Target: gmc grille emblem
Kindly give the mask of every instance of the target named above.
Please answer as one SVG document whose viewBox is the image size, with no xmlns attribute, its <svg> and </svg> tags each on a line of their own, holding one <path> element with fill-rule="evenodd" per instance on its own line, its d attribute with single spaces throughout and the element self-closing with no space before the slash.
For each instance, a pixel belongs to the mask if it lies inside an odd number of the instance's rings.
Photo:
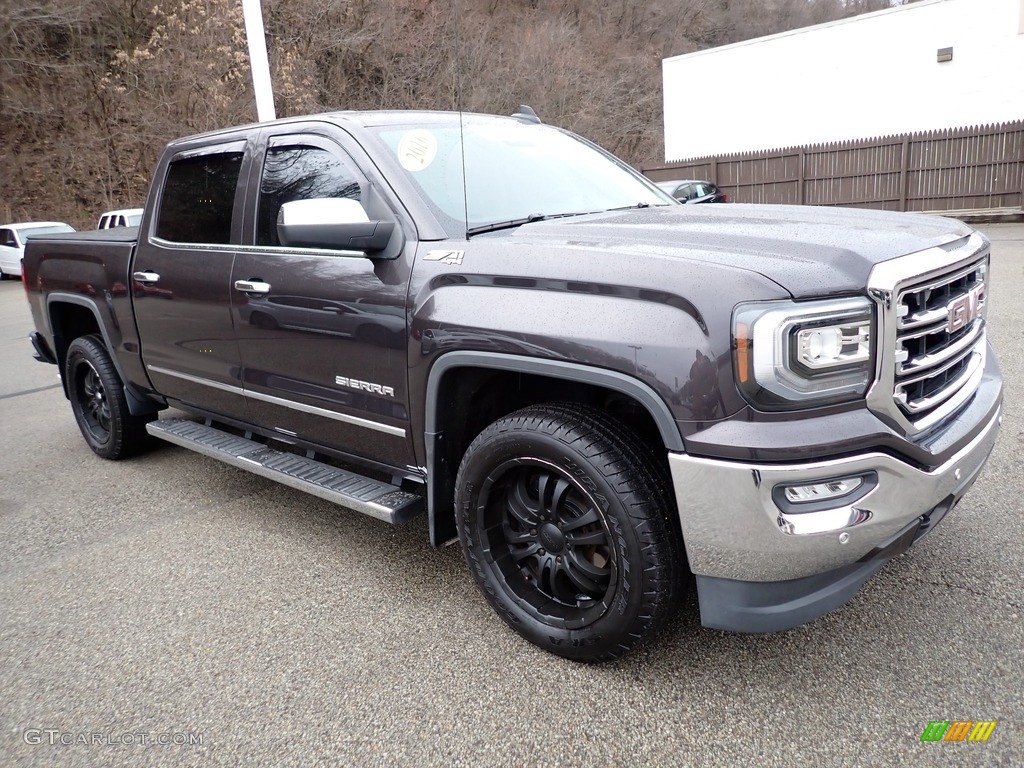
<svg viewBox="0 0 1024 768">
<path fill-rule="evenodd" d="M 968 293 L 951 301 L 947 305 L 947 333 L 953 333 L 967 326 L 982 314 L 985 303 L 985 287 L 983 283 L 971 289 Z"/>
</svg>

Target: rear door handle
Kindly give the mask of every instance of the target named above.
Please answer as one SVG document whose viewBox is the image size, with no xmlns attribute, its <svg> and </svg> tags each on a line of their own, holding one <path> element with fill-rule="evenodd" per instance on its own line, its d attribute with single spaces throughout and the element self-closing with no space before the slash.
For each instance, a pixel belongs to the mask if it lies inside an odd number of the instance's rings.
<svg viewBox="0 0 1024 768">
<path fill-rule="evenodd" d="M 264 282 L 257 280 L 236 280 L 234 286 L 237 290 L 248 293 L 266 294 L 270 292 L 271 287 L 269 283 Z"/>
<path fill-rule="evenodd" d="M 154 272 L 148 271 L 138 271 L 133 273 L 133 279 L 141 283 L 146 283 L 146 284 L 158 282 L 160 278 L 160 275 Z"/>
</svg>

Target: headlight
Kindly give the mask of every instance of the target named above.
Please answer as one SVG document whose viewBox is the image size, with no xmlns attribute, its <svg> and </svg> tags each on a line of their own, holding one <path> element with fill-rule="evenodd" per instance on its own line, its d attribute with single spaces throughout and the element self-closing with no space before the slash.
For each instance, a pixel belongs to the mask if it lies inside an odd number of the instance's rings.
<svg viewBox="0 0 1024 768">
<path fill-rule="evenodd" d="M 733 354 L 737 382 L 745 397 L 758 407 L 779 409 L 831 403 L 863 397 L 872 378 L 873 340 L 873 305 L 866 297 L 808 302 L 786 301 L 742 304 L 735 308 L 733 326 Z"/>
</svg>

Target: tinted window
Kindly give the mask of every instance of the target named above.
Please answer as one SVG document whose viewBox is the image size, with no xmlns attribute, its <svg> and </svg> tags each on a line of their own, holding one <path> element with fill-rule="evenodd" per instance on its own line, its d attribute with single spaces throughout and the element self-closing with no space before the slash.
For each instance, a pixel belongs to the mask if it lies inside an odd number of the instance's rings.
<svg viewBox="0 0 1024 768">
<path fill-rule="evenodd" d="M 12 230 L 4 229 L 0 231 L 0 245 L 11 247 L 16 247 L 17 244 Z"/>
<path fill-rule="evenodd" d="M 347 198 L 361 201 L 359 179 L 335 154 L 321 148 L 302 145 L 274 147 L 267 152 L 261 181 L 256 240 L 257 245 L 278 246 L 279 242 L 277 234 L 277 223 L 279 208 L 286 202 L 316 198 Z"/>
<path fill-rule="evenodd" d="M 158 222 L 157 236 L 170 241 L 194 243 L 227 244 L 230 240 L 233 204 L 243 156 L 243 152 L 226 152 L 176 160 L 170 164 L 164 188 Z"/>
</svg>

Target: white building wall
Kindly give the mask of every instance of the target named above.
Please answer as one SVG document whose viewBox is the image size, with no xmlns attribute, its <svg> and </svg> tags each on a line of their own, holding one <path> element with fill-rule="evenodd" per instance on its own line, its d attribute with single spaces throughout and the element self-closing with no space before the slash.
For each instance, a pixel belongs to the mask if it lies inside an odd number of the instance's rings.
<svg viewBox="0 0 1024 768">
<path fill-rule="evenodd" d="M 911 5 L 663 60 L 665 152 L 667 162 L 705 156 L 1024 119 L 1024 0 L 927 0 Z M 953 61 L 937 63 L 937 49 L 953 47 Z"/>
</svg>

